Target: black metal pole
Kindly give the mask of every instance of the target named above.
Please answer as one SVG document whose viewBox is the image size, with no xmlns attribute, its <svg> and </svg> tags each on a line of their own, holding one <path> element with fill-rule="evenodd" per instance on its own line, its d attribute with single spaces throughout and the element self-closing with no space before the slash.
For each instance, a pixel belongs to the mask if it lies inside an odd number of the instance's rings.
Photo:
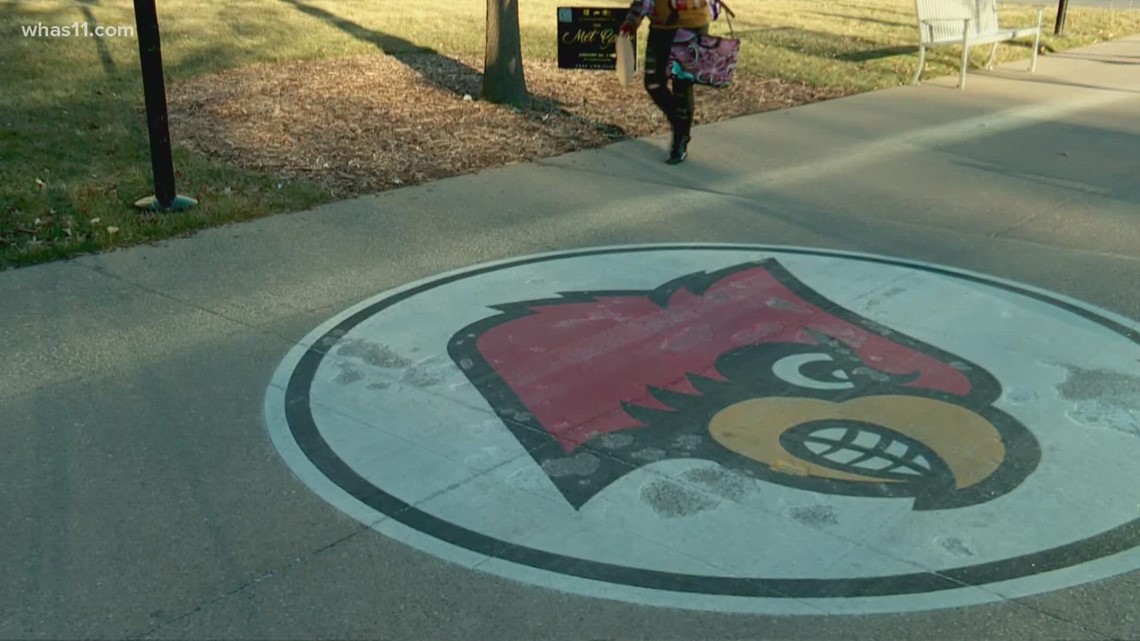
<svg viewBox="0 0 1140 641">
<path fill-rule="evenodd" d="M 1054 32 L 1058 36 L 1063 35 L 1064 31 L 1068 5 L 1068 0 L 1059 0 L 1058 9 Z"/>
<path fill-rule="evenodd" d="M 168 111 L 165 88 L 158 22 L 155 0 L 134 0 L 135 13 L 152 163 L 155 193 L 154 197 L 141 199 L 135 204 L 141 208 L 154 210 L 177 211 L 197 204 L 193 199 L 176 196 L 168 119 Z"/>
</svg>

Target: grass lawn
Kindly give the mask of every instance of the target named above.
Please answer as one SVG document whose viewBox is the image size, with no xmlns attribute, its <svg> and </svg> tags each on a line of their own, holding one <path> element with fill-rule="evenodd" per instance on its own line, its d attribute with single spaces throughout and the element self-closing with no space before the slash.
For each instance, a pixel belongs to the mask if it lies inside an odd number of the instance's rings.
<svg viewBox="0 0 1140 641">
<path fill-rule="evenodd" d="M 132 37 L 24 38 L 20 26 L 86 24 L 108 26 L 135 25 L 131 0 L 0 0 L 0 158 L 0 269 L 165 238 L 224 223 L 309 207 L 334 197 L 326 186 L 243 169 L 174 142 L 178 192 L 201 200 L 193 211 L 176 215 L 140 214 L 130 204 L 152 190 L 136 39 Z M 239 0 L 205 3 L 194 0 L 164 0 L 158 4 L 169 90 L 207 74 L 262 64 L 406 53 L 428 48 L 444 56 L 470 59 L 482 54 L 484 0 L 454 0 L 448 3 L 394 2 L 387 0 Z M 907 83 L 916 63 L 913 0 L 733 0 L 736 32 L 745 40 L 740 77 L 773 78 L 820 88 L 859 92 Z M 1044 37 L 1044 43 L 1059 50 L 1140 32 L 1140 11 L 1070 10 L 1065 38 Z M 622 7 L 626 2 L 601 0 L 573 3 L 555 0 L 521 1 L 524 56 L 529 62 L 555 60 L 555 8 L 562 3 Z M 953 49 L 938 49 L 927 66 L 927 77 L 953 73 L 957 58 Z M 1032 7 L 1013 5 L 1002 8 L 1003 22 L 1029 25 L 1036 12 Z M 1006 44 L 999 49 L 1002 61 L 1028 56 L 1028 46 Z M 988 52 L 978 47 L 973 62 L 980 63 Z M 1045 11 L 1051 33 L 1055 8 Z M 722 20 L 713 32 L 726 31 Z"/>
</svg>

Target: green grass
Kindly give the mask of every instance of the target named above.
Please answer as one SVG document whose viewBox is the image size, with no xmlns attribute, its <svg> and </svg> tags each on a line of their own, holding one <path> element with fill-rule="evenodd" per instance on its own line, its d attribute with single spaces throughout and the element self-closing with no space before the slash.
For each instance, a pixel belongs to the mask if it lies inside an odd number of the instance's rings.
<svg viewBox="0 0 1140 641">
<path fill-rule="evenodd" d="M 47 39 L 21 36 L 21 25 L 69 25 L 78 21 L 110 26 L 135 24 L 131 0 L 0 0 L 0 189 L 0 269 L 165 238 L 224 223 L 310 207 L 332 197 L 314 185 L 288 182 L 224 166 L 175 145 L 178 192 L 201 200 L 198 208 L 176 215 L 140 214 L 131 204 L 152 191 L 136 39 L 132 37 Z M 430 48 L 445 55 L 476 54 L 483 49 L 484 0 L 454 0 L 448 3 L 394 2 L 387 0 L 236 0 L 225 2 L 162 0 L 159 7 L 168 84 L 193 76 L 257 63 L 335 57 Z M 912 0 L 734 0 L 736 30 L 745 42 L 740 73 L 867 91 L 902 84 L 915 69 L 915 30 Z M 1045 37 L 1045 42 L 1060 50 L 1140 32 L 1140 12 L 1071 10 L 1065 38 Z M 555 58 L 555 8 L 565 0 L 528 0 L 521 3 L 524 56 L 531 60 Z M 927 69 L 929 76 L 954 73 L 956 53 L 937 49 Z M 1012 24 L 1032 22 L 1034 8 L 1004 7 L 1003 20 Z M 1026 46 L 1006 45 L 1001 48 L 1002 61 L 1028 56 Z M 624 1 L 600 0 L 586 4 L 623 7 Z M 986 54 L 979 48 L 975 63 Z M 1053 9 L 1045 17 L 1052 26 Z M 723 20 L 714 31 L 724 32 Z"/>
</svg>

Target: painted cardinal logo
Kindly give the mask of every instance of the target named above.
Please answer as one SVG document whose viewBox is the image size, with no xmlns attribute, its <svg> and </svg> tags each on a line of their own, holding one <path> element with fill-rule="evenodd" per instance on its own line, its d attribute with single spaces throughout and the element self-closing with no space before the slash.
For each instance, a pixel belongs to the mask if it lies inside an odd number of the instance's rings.
<svg viewBox="0 0 1140 641">
<path fill-rule="evenodd" d="M 997 380 L 979 366 L 881 326 L 844 309 L 804 285 L 774 259 L 681 277 L 651 291 L 566 292 L 558 298 L 494 306 L 500 313 L 459 331 L 448 344 L 451 356 L 576 510 L 635 467 L 670 458 L 705 459 L 769 482 L 820 492 L 871 497 L 913 497 L 915 510 L 947 509 L 980 503 L 1012 491 L 1037 467 L 1041 451 L 1031 433 L 1017 420 L 993 406 L 1002 391 Z"/>
</svg>

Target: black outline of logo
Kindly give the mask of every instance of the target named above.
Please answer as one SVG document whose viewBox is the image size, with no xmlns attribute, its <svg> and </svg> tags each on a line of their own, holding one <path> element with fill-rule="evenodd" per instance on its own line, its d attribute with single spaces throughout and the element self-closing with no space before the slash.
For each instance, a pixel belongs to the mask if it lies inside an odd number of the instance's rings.
<svg viewBox="0 0 1140 641">
<path fill-rule="evenodd" d="M 671 251 L 740 251 L 828 257 L 916 269 L 1011 292 L 1052 305 L 1098 324 L 1140 346 L 1140 332 L 1084 309 L 1036 292 L 981 277 L 895 259 L 847 255 L 825 251 L 752 245 L 656 245 L 641 247 L 587 250 L 526 258 L 443 277 L 403 291 L 356 312 L 328 331 L 307 350 L 296 365 L 285 390 L 285 414 L 292 436 L 304 454 L 321 473 L 350 496 L 395 521 L 441 541 L 480 554 L 545 571 L 624 586 L 709 595 L 795 599 L 885 596 L 921 594 L 1014 580 L 1066 568 L 1114 555 L 1140 546 L 1140 518 L 1078 541 L 1002 560 L 922 573 L 845 579 L 737 577 L 691 575 L 628 567 L 570 557 L 513 544 L 459 526 L 420 510 L 372 485 L 338 457 L 322 436 L 312 417 L 309 394 L 315 372 L 338 338 L 363 321 L 393 305 L 439 286 L 496 271 L 553 260 L 611 254 Z"/>
</svg>

